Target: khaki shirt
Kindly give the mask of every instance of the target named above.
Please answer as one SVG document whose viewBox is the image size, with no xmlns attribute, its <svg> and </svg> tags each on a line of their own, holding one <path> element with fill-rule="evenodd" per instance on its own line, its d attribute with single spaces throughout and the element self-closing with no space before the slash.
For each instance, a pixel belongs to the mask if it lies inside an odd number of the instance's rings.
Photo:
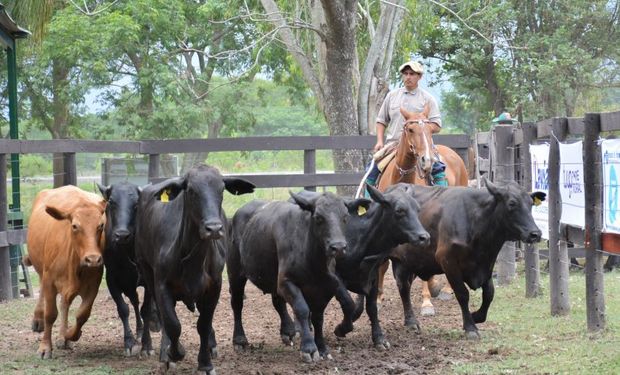
<svg viewBox="0 0 620 375">
<path fill-rule="evenodd" d="M 387 140 L 399 138 L 403 124 L 404 126 L 404 119 L 400 112 L 401 106 L 408 111 L 415 112 L 422 112 L 427 102 L 430 104 L 429 121 L 437 123 L 441 128 L 441 118 L 438 106 L 434 97 L 428 92 L 418 87 L 409 93 L 405 87 L 390 91 L 387 95 L 377 116 L 376 122 L 383 124 L 387 127 L 385 134 Z"/>
</svg>

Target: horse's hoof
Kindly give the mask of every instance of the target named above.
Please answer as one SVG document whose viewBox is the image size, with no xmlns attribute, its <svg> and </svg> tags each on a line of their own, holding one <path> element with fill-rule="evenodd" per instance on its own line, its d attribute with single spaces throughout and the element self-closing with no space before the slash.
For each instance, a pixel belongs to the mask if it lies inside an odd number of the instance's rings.
<svg viewBox="0 0 620 375">
<path fill-rule="evenodd" d="M 466 338 L 469 340 L 480 340 L 481 338 L 480 333 L 477 331 L 467 331 L 466 334 Z"/>
<path fill-rule="evenodd" d="M 434 316 L 435 314 L 435 310 L 433 306 L 423 306 L 421 309 L 421 316 Z"/>
<path fill-rule="evenodd" d="M 449 293 L 444 291 L 441 291 L 438 296 L 438 299 L 442 301 L 448 301 L 453 299 L 454 295 L 453 293 Z"/>
</svg>

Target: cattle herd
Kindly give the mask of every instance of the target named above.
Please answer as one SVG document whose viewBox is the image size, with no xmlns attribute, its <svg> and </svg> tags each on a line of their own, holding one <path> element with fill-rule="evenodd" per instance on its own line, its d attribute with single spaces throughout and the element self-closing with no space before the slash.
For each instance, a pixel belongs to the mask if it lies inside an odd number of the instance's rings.
<svg viewBox="0 0 620 375">
<path fill-rule="evenodd" d="M 179 300 L 190 310 L 198 312 L 197 330 L 200 337 L 197 373 L 215 374 L 212 359 L 218 355 L 213 316 L 222 288 L 222 273 L 226 265 L 234 320 L 233 344 L 236 350 L 243 350 L 249 345 L 243 327 L 244 288 L 248 280 L 270 296 L 280 320 L 280 339 L 290 346 L 297 332 L 301 335 L 300 351 L 303 362 L 332 358 L 323 335 L 324 310 L 334 295 L 344 314 L 333 334 L 344 338 L 365 309 L 370 319 L 372 340 L 376 348 L 387 349 L 390 345 L 379 324 L 377 303 L 379 267 L 390 258 L 403 305 L 405 325 L 420 328 L 411 306 L 410 287 L 415 276 L 425 280 L 437 274 L 446 274 L 461 308 L 464 330 L 468 338 L 479 338 L 476 323 L 484 322 L 494 294 L 492 269 L 503 242 L 510 240 L 532 242 L 540 240 L 541 233 L 530 214 L 534 198 L 544 199 L 544 193 L 526 193 L 514 182 L 493 184 L 487 181 L 485 190 L 463 187 L 430 187 L 399 183 L 382 192 L 369 186 L 370 198 L 347 199 L 328 192 L 291 192 L 289 201 L 251 201 L 239 209 L 229 221 L 222 210 L 224 190 L 236 195 L 254 192 L 254 185 L 242 179 L 224 177 L 214 167 L 199 165 L 182 176 L 140 188 L 128 182 L 99 187 L 101 196 L 70 186 L 41 191 L 35 199 L 29 224 L 27 265 L 33 265 L 41 279 L 41 290 L 32 321 L 32 330 L 43 333 L 38 351 L 41 358 L 52 358 L 51 330 L 58 314 L 56 298 L 60 294 L 60 348 L 80 339 L 81 331 L 90 314 L 105 268 L 107 284 L 123 324 L 125 354 L 154 355 L 150 332 L 161 330 L 159 357 L 161 371 L 169 372 L 186 354 L 179 340 L 182 328 L 175 310 Z M 469 289 L 482 288 L 482 305 L 477 311 L 469 312 Z M 68 324 L 68 309 L 78 294 L 82 301 L 72 326 Z M 135 337 L 129 325 L 129 309 L 122 294 L 131 302 L 136 318 Z M 139 285 L 145 290 L 141 308 L 136 290 Z M 293 309 L 294 319 L 288 313 L 287 304 Z"/>
</svg>

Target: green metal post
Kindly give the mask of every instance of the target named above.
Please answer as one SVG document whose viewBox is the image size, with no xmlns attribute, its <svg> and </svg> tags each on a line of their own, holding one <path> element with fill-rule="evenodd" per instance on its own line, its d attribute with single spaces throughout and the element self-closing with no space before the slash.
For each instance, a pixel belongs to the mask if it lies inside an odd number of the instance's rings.
<svg viewBox="0 0 620 375">
<path fill-rule="evenodd" d="M 17 67 L 15 47 L 15 40 L 11 48 L 7 48 L 8 76 L 9 111 L 10 127 L 10 139 L 19 139 L 18 135 L 17 96 Z M 12 211 L 20 211 L 21 206 L 20 197 L 20 181 L 19 158 L 19 154 L 11 154 L 12 197 Z"/>
</svg>

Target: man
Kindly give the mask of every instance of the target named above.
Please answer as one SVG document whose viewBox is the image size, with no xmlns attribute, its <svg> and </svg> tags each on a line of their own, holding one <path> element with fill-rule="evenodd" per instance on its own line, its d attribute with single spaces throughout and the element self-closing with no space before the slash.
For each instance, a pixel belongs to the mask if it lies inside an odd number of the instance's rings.
<svg viewBox="0 0 620 375">
<path fill-rule="evenodd" d="M 376 130 L 377 142 L 374 148 L 375 153 L 385 147 L 384 139 L 390 140 L 397 140 L 404 124 L 404 119 L 399 111 L 401 107 L 412 112 L 422 112 L 427 104 L 429 105 L 428 121 L 433 133 L 439 133 L 441 129 L 441 118 L 438 106 L 434 97 L 428 92 L 418 86 L 424 72 L 424 68 L 419 62 L 410 61 L 401 65 L 399 69 L 404 87 L 395 89 L 388 93 L 377 116 L 376 123 Z M 431 174 L 435 185 L 448 186 L 445 177 L 445 164 L 439 161 L 434 163 Z M 380 173 L 375 163 L 365 182 L 374 186 Z"/>
</svg>

